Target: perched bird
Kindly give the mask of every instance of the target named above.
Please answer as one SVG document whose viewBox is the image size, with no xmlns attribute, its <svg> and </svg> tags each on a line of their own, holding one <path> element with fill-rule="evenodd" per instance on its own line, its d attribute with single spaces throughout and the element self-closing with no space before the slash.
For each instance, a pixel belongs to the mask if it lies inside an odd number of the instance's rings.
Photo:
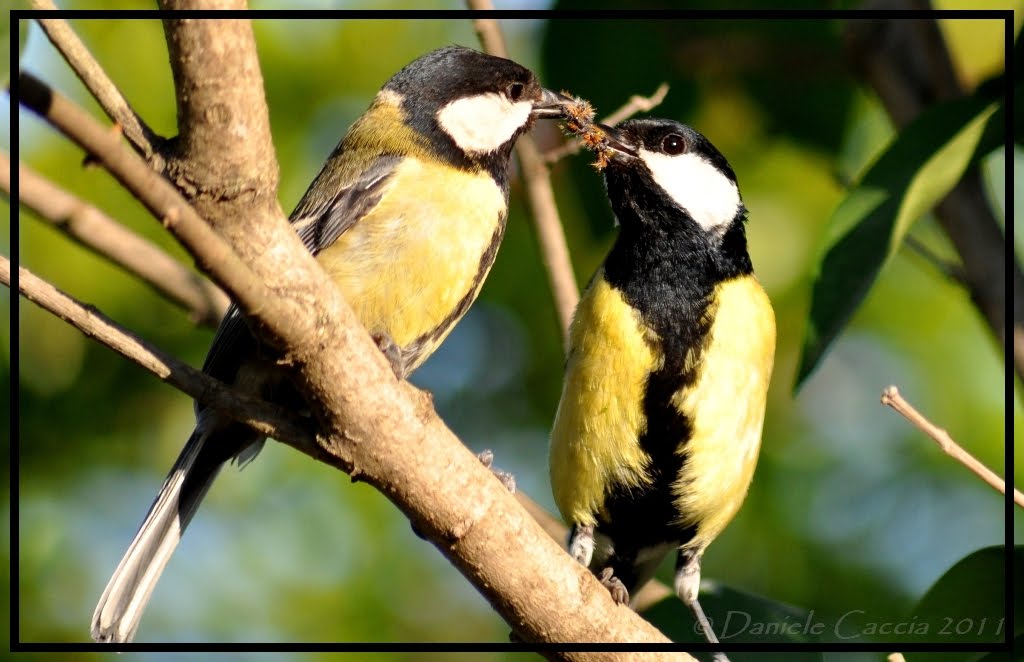
<svg viewBox="0 0 1024 662">
<path fill-rule="evenodd" d="M 550 476 L 556 504 L 570 528 L 569 553 L 596 574 L 622 604 L 649 580 L 668 551 L 678 550 L 674 589 L 695 615 L 709 641 L 718 642 L 697 600 L 702 553 L 740 509 L 752 478 L 758 454 L 775 344 L 774 311 L 753 272 L 744 229 L 746 215 L 733 170 L 720 152 L 701 133 L 667 119 L 633 119 L 615 129 L 601 125 L 587 126 L 619 229 L 614 245 L 585 290 L 574 316 L 562 393 L 551 435 Z"/>
<path fill-rule="evenodd" d="M 537 118 L 561 117 L 560 96 L 542 88 L 533 72 L 512 61 L 454 46 L 433 51 L 413 61 L 389 79 L 336 147 L 290 217 L 294 228 L 353 308 L 401 379 L 413 371 L 435 350 L 474 301 L 492 265 L 505 228 L 508 205 L 508 173 L 512 146 Z M 255 456 L 265 441 L 260 435 L 197 402 L 195 428 L 98 603 L 91 624 L 92 637 L 99 641 L 131 641 L 153 588 L 186 527 L 221 467 L 232 458 L 241 464 Z M 232 306 L 218 330 L 203 370 L 235 387 L 290 406 L 302 407 L 302 401 L 275 360 L 274 352 L 258 343 L 238 310 Z"/>
</svg>

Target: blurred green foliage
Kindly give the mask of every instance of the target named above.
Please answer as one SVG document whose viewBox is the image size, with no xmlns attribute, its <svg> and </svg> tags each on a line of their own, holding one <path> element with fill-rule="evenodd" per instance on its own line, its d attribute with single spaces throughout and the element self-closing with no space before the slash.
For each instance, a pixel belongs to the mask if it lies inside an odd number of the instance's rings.
<svg viewBox="0 0 1024 662">
<path fill-rule="evenodd" d="M 989 466 L 1002 474 L 1006 421 L 1021 422 L 1021 405 L 1004 388 L 1003 356 L 962 290 L 914 253 L 899 249 L 798 396 L 792 392 L 825 223 L 846 194 L 841 182 L 854 180 L 894 136 L 878 101 L 852 78 L 841 55 L 841 22 L 830 20 L 556 20 L 504 20 L 512 57 L 537 70 L 545 84 L 591 99 L 601 115 L 668 80 L 671 92 L 655 113 L 688 122 L 706 134 L 731 159 L 750 213 L 748 232 L 753 263 L 777 310 L 779 342 L 760 465 L 749 497 L 737 519 L 706 554 L 703 573 L 720 587 L 707 598 L 723 610 L 746 603 L 753 618 L 806 618 L 833 626 L 839 619 L 853 630 L 906 617 L 929 588 L 963 556 L 1004 540 L 1003 500 L 877 400 L 890 383 Z M 140 629 L 139 641 L 503 642 L 509 631 L 481 596 L 374 490 L 275 443 L 248 468 L 223 472 L 158 587 Z M 19 640 L 86 642 L 93 605 L 192 425 L 191 402 L 25 301 L 18 301 Z M 470 447 L 495 449 L 498 465 L 515 473 L 522 489 L 552 509 L 546 466 L 547 433 L 561 387 L 561 341 L 519 182 L 515 182 L 509 231 L 479 302 L 413 381 L 433 392 L 441 415 Z M 280 197 L 285 210 L 294 205 L 330 150 L 387 77 L 418 54 L 447 43 L 477 44 L 469 20 L 348 20 L 254 22 L 282 177 Z M 195 366 L 213 337 L 137 282 L 20 211 L 16 255 L 23 265 Z M 75 20 L 72 25 L 148 123 L 166 136 L 174 133 L 174 98 L 161 27 L 156 20 Z M 82 154 L 28 113 L 19 111 L 21 159 L 190 263 L 188 257 L 144 210 L 98 169 L 81 166 Z M 578 280 L 584 284 L 607 250 L 614 232 L 601 183 L 583 154 L 552 166 L 557 196 Z M 942 23 L 967 88 L 1002 69 L 1002 26 L 950 19 Z M 22 65 L 101 116 L 101 112 L 34 25 L 23 44 Z M 982 161 L 998 217 L 1006 219 L 1003 154 Z M 909 232 L 941 256 L 955 255 L 941 230 L 926 215 Z M 664 603 L 650 618 L 683 619 L 677 603 Z M 541 126 L 535 135 L 546 148 L 558 143 L 557 130 Z M 10 376 L 10 339 L 6 335 L 0 367 Z M 472 659 L 526 659 L 526 655 L 493 653 Z M 1023 543 L 1021 513 L 1014 512 L 1015 540 Z M 558 7 L 597 8 L 593 3 L 559 2 Z M 403 654 L 379 654 L 371 659 L 405 659 Z"/>
</svg>

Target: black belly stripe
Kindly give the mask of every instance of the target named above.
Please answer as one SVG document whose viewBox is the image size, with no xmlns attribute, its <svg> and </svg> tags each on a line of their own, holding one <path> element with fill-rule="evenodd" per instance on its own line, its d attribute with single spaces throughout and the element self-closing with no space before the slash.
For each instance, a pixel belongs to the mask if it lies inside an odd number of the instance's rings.
<svg viewBox="0 0 1024 662">
<path fill-rule="evenodd" d="M 686 459 L 686 443 L 692 434 L 692 421 L 671 404 L 673 395 L 696 379 L 696 371 L 683 372 L 682 361 L 677 357 L 666 357 L 665 367 L 649 376 L 642 405 L 647 426 L 639 441 L 641 447 L 650 459 L 647 472 L 653 481 L 646 488 L 627 490 L 618 485 L 612 487 L 606 497 L 605 512 L 599 523 L 599 529 L 618 543 L 617 548 L 621 555 L 628 555 L 640 549 L 665 543 L 682 544 L 689 541 L 696 533 L 695 527 L 678 523 L 679 514 L 675 507 L 672 485 L 680 474 Z"/>
<path fill-rule="evenodd" d="M 636 555 L 642 549 L 666 544 L 681 545 L 692 539 L 696 533 L 696 526 L 681 524 L 672 489 L 686 461 L 686 444 L 693 432 L 693 421 L 673 406 L 672 399 L 677 392 L 696 383 L 700 360 L 710 340 L 710 332 L 714 317 L 713 293 L 717 284 L 725 279 L 713 263 L 701 259 L 705 254 L 685 245 L 690 237 L 630 237 L 624 231 L 605 263 L 605 273 L 610 285 L 620 291 L 627 303 L 638 311 L 644 324 L 654 332 L 653 347 L 664 359 L 663 365 L 649 376 L 644 393 L 643 409 L 646 425 L 639 439 L 640 447 L 650 459 L 647 472 L 653 482 L 644 488 L 627 489 L 620 485 L 610 485 L 606 494 L 604 511 L 598 515 L 598 530 L 614 540 L 615 552 L 608 563 L 631 592 L 637 579 Z"/>
<path fill-rule="evenodd" d="M 603 512 L 598 513 L 597 530 L 612 539 L 614 551 L 607 562 L 632 594 L 638 581 L 638 553 L 645 548 L 686 543 L 696 535 L 696 526 L 681 523 L 671 488 L 687 461 L 687 444 L 693 433 L 693 422 L 670 403 L 675 394 L 697 382 L 699 362 L 708 345 L 715 312 L 713 297 L 717 284 L 752 272 L 743 225 L 746 211 L 742 208 L 721 235 L 708 234 L 683 210 L 665 197 L 646 169 L 612 166 L 604 171 L 608 195 L 621 228 L 618 237 L 604 264 L 605 278 L 639 314 L 643 324 L 655 334 L 652 346 L 665 363 L 647 378 L 643 404 L 646 426 L 637 442 L 650 461 L 647 470 L 652 482 L 645 488 L 630 490 L 614 483 L 607 488 Z"/>
<path fill-rule="evenodd" d="M 687 460 L 686 445 L 693 432 L 693 422 L 672 404 L 672 397 L 682 389 L 694 384 L 698 377 L 697 366 L 709 340 L 713 313 L 709 297 L 699 297 L 694 305 L 677 307 L 677 312 L 685 322 L 661 329 L 658 344 L 664 355 L 664 366 L 649 376 L 645 389 L 643 407 L 646 427 L 639 439 L 640 446 L 650 459 L 647 472 L 653 481 L 645 488 L 628 490 L 619 485 L 611 486 L 606 496 L 604 512 L 599 515 L 598 530 L 614 540 L 614 552 L 607 562 L 631 594 L 638 588 L 640 566 L 636 561 L 640 550 L 665 544 L 677 546 L 687 543 L 696 535 L 696 525 L 681 523 L 672 489 Z M 697 354 L 690 361 L 686 361 L 687 354 Z"/>
</svg>

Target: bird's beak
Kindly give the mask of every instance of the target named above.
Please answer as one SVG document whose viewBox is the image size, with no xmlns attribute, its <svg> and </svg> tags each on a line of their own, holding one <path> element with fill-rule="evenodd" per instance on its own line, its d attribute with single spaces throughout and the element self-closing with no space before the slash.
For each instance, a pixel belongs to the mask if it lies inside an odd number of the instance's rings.
<svg viewBox="0 0 1024 662">
<path fill-rule="evenodd" d="M 556 92 L 542 88 L 542 94 L 540 100 L 534 103 L 532 109 L 531 118 L 557 119 L 565 117 L 565 105 L 572 102 L 571 98 Z"/>
<path fill-rule="evenodd" d="M 619 130 L 613 127 L 600 123 L 595 123 L 594 126 L 599 129 L 605 134 L 604 143 L 613 153 L 611 156 L 618 154 L 634 158 L 638 156 L 638 150 L 634 143 Z"/>
</svg>

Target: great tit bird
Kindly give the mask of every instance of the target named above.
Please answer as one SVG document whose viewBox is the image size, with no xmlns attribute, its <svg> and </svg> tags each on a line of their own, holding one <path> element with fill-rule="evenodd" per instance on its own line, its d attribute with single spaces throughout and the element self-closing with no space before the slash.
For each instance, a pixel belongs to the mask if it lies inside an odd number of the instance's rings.
<svg viewBox="0 0 1024 662">
<path fill-rule="evenodd" d="M 734 172 L 722 154 L 701 133 L 668 119 L 634 119 L 614 128 L 596 125 L 604 134 L 598 150 L 608 197 L 620 230 L 610 252 L 586 288 L 574 316 L 562 393 L 551 435 L 550 476 L 556 504 L 570 528 L 569 553 L 600 577 L 617 602 L 624 603 L 651 577 L 666 554 L 678 550 L 674 585 L 678 595 L 695 615 L 709 641 L 718 642 L 697 600 L 702 554 L 738 511 L 750 484 L 757 459 L 775 346 L 775 321 L 771 304 L 753 272 L 744 229 L 746 214 Z"/>
<path fill-rule="evenodd" d="M 505 228 L 508 205 L 510 154 L 516 139 L 530 129 L 535 119 L 561 117 L 560 96 L 541 87 L 534 73 L 513 61 L 454 46 L 433 51 L 413 61 L 386 82 L 368 109 L 348 130 L 292 213 L 290 222 L 387 356 L 398 378 L 404 378 L 428 358 L 473 303 L 492 265 Z M 185 529 L 222 465 L 233 459 L 242 464 L 257 454 L 265 440 L 260 435 L 197 402 L 197 426 L 166 479 L 137 534 L 98 602 L 90 628 L 96 641 L 131 641 L 153 588 Z M 276 402 L 302 408 L 301 400 L 277 363 L 275 353 L 257 342 L 237 308 L 232 307 L 219 327 L 203 370 L 223 381 Z"/>
</svg>

